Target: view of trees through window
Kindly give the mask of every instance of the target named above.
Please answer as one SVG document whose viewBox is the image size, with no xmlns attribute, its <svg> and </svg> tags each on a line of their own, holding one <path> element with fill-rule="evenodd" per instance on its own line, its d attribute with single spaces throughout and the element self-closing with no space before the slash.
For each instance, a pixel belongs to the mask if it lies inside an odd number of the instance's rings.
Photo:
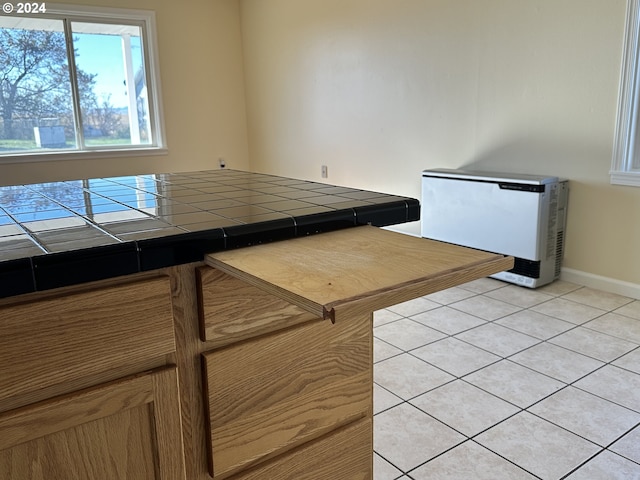
<svg viewBox="0 0 640 480">
<path fill-rule="evenodd" d="M 135 25 L 79 22 L 62 19 L 0 16 L 0 155 L 7 155 L 67 149 L 86 150 L 151 144 L 153 140 L 150 122 L 141 26 Z"/>
</svg>

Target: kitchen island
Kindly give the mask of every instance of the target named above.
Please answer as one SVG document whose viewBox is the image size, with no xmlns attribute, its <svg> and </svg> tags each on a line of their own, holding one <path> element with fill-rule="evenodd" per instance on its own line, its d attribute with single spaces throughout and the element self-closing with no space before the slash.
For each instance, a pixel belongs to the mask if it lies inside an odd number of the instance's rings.
<svg viewBox="0 0 640 480">
<path fill-rule="evenodd" d="M 1 245 L 12 245 L 0 253 L 0 345 L 0 478 L 6 478 L 265 479 L 372 479 L 372 311 L 512 267 L 510 258 L 397 234 L 361 224 L 386 225 L 419 219 L 419 204 L 413 199 L 247 172 L 213 171 L 83 181 L 9 188 L 0 198 L 0 219 Z"/>
</svg>

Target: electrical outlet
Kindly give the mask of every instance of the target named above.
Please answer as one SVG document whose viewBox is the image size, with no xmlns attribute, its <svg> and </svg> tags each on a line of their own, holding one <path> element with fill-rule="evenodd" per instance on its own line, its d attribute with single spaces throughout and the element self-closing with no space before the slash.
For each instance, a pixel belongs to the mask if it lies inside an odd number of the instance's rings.
<svg viewBox="0 0 640 480">
<path fill-rule="evenodd" d="M 219 167 L 220 169 L 224 169 L 226 166 L 226 162 L 224 158 L 223 157 L 219 157 Z"/>
<path fill-rule="evenodd" d="M 328 166 L 324 165 L 321 168 L 321 177 L 324 178 L 328 178 Z"/>
</svg>

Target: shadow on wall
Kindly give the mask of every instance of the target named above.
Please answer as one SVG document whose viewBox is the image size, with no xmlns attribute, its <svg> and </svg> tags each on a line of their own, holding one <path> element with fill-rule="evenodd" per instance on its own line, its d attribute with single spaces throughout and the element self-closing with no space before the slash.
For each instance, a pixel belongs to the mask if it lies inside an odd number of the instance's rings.
<svg viewBox="0 0 640 480">
<path fill-rule="evenodd" d="M 478 153 L 475 158 L 459 167 L 463 169 L 493 172 L 502 172 L 554 176 L 587 183 L 604 183 L 609 184 L 609 172 L 611 165 L 612 146 L 555 140 L 544 138 L 537 139 L 529 137 L 524 137 L 494 146 Z"/>
</svg>

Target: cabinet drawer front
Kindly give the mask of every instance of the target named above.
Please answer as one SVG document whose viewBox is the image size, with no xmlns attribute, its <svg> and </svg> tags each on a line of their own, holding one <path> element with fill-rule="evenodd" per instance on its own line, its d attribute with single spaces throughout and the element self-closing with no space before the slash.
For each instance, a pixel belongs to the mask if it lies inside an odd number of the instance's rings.
<svg viewBox="0 0 640 480">
<path fill-rule="evenodd" d="M 288 327 L 318 318 L 304 310 L 275 296 L 210 267 L 202 267 L 197 270 L 197 277 L 199 285 L 199 308 L 201 339 L 208 342 L 211 347 L 221 346 Z"/>
<path fill-rule="evenodd" d="M 343 425 L 370 415 L 372 411 L 372 359 L 371 314 L 357 318 L 353 318 L 335 325 L 325 320 L 318 320 L 211 352 L 204 355 L 205 379 L 210 426 L 211 463 L 210 467 L 215 478 L 226 477 L 323 435 Z"/>
<path fill-rule="evenodd" d="M 20 396 L 22 403 L 26 401 L 25 395 L 34 394 L 34 401 L 71 390 L 55 390 L 63 383 L 73 389 L 102 382 L 142 369 L 166 363 L 166 355 L 175 351 L 170 289 L 168 277 L 160 278 L 115 286 L 0 308 L 0 412 L 12 404 L 11 398 Z"/>
<path fill-rule="evenodd" d="M 340 430 L 303 446 L 247 471 L 234 476 L 229 480 L 306 480 L 329 479 L 352 480 L 373 480 L 373 464 L 372 419 L 363 419 Z"/>
</svg>

